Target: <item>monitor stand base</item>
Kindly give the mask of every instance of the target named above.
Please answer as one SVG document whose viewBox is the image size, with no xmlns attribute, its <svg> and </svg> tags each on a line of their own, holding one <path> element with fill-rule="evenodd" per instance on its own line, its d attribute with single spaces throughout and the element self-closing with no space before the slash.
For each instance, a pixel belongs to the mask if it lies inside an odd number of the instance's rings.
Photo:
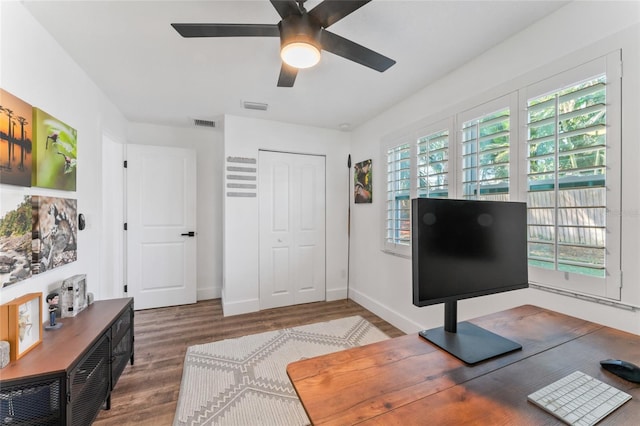
<svg viewBox="0 0 640 426">
<path fill-rule="evenodd" d="M 521 345 L 517 343 L 468 322 L 461 322 L 457 324 L 456 332 L 447 332 L 444 327 L 436 328 L 419 332 L 420 336 L 443 349 L 468 364 L 473 364 L 517 350 L 523 349 Z"/>
</svg>

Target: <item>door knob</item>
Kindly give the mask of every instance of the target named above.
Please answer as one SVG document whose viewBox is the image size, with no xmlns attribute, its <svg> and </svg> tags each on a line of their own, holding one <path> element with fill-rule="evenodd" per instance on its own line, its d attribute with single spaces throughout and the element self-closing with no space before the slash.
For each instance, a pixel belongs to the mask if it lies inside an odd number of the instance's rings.
<svg viewBox="0 0 640 426">
<path fill-rule="evenodd" d="M 195 232 L 194 231 L 190 231 L 187 233 L 182 233 L 181 236 L 195 237 L 193 236 L 195 236 Z"/>
</svg>

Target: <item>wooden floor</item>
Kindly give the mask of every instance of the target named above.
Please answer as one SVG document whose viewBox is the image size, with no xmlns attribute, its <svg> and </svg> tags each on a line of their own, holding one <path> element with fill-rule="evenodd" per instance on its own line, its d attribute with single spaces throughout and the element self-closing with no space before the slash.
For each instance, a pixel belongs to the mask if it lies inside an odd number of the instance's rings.
<svg viewBox="0 0 640 426">
<path fill-rule="evenodd" d="M 227 339 L 274 330 L 356 315 L 360 315 L 391 337 L 397 337 L 405 334 L 351 300 L 314 303 L 266 310 L 254 313 L 227 317 L 223 317 L 220 298 L 201 302 L 191 305 L 136 311 L 134 320 L 135 350 L 135 364 L 127 366 L 112 394 L 111 409 L 101 411 L 94 425 L 150 425 L 159 426 L 172 424 L 178 398 L 184 358 L 188 346 Z"/>
</svg>

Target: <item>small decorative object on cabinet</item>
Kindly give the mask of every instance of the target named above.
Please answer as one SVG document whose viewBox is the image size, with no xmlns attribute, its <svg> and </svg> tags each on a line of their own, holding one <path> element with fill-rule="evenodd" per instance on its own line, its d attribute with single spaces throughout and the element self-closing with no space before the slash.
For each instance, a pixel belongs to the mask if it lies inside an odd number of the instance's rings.
<svg viewBox="0 0 640 426">
<path fill-rule="evenodd" d="M 76 316 L 76 315 L 87 307 L 86 282 L 86 274 L 79 274 L 68 278 L 63 281 L 60 294 L 60 302 L 61 315 L 63 318 Z"/>
<path fill-rule="evenodd" d="M 110 409 L 110 395 L 127 363 L 133 364 L 134 355 L 133 326 L 134 311 L 132 298 L 97 301 L 75 317 L 66 319 L 62 328 L 54 332 L 44 334 L 42 344 L 24 357 L 11 363 L 2 370 L 2 382 L 0 388 L 0 424 L 41 425 L 91 425 L 101 409 Z"/>
<path fill-rule="evenodd" d="M 6 303 L 0 306 L 0 340 L 5 340 L 10 342 L 10 361 L 19 359 L 42 342 L 42 335 L 43 331 L 42 322 L 42 293 L 30 293 Z"/>
<path fill-rule="evenodd" d="M 45 325 L 45 330 L 52 330 L 60 328 L 63 324 L 55 321 L 60 312 L 59 303 L 59 292 L 54 292 L 47 295 L 46 300 L 48 307 L 48 312 L 49 320 L 47 325 Z"/>
<path fill-rule="evenodd" d="M 9 342 L 5 341 L 0 341 L 0 368 L 3 368 L 9 363 L 10 359 L 10 346 Z"/>
</svg>

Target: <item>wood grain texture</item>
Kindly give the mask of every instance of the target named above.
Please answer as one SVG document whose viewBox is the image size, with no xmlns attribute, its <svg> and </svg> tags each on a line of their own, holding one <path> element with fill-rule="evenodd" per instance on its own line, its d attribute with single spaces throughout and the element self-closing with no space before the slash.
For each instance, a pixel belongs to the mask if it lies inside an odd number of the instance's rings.
<svg viewBox="0 0 640 426">
<path fill-rule="evenodd" d="M 101 411 L 94 425 L 171 425 L 176 408 L 181 380 L 184 357 L 188 346 L 292 327 L 356 315 L 360 315 L 391 337 L 401 336 L 405 334 L 351 300 L 313 303 L 266 310 L 254 313 L 227 317 L 223 317 L 220 299 L 202 301 L 191 305 L 136 311 L 134 321 L 135 347 L 135 364 L 127 366 L 111 396 L 111 409 Z"/>
<path fill-rule="evenodd" d="M 534 306 L 527 305 L 478 318 L 471 322 L 523 344 L 523 349 L 470 366 L 434 346 L 415 334 L 405 336 L 289 364 L 287 372 L 310 418 L 315 425 L 396 425 L 403 426 L 416 424 L 453 425 L 521 425 L 562 424 L 559 420 L 527 402 L 527 395 L 577 370 L 582 371 L 633 395 L 633 399 L 603 420 L 602 424 L 623 425 L 632 424 L 640 418 L 640 387 L 604 371 L 599 364 L 599 359 L 620 358 L 632 361 L 640 359 L 640 337 Z"/>
</svg>

